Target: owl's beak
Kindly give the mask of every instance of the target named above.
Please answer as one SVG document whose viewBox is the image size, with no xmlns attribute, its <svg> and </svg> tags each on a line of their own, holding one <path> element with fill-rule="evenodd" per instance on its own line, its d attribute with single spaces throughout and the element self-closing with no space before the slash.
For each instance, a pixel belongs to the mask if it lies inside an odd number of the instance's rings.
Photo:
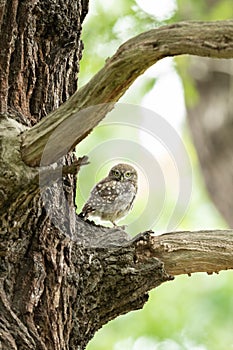
<svg viewBox="0 0 233 350">
<path fill-rule="evenodd" d="M 120 178 L 121 181 L 124 181 L 124 174 L 122 174 Z"/>
</svg>

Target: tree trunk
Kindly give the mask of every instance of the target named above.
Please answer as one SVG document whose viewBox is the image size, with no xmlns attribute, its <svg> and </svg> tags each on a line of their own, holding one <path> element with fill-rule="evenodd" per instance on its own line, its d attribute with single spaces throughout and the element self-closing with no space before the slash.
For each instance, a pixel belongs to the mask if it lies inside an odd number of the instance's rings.
<svg viewBox="0 0 233 350">
<path fill-rule="evenodd" d="M 191 273 L 198 271 L 214 272 L 223 269 L 233 268 L 231 259 L 233 232 L 201 232 L 193 234 L 186 232 L 155 237 L 152 232 L 146 232 L 131 240 L 124 231 L 118 228 L 109 229 L 81 219 L 75 214 L 75 175 L 87 159 L 76 160 L 73 154 L 58 159 L 63 153 L 53 156 L 40 166 L 45 146 L 51 134 L 65 118 L 69 118 L 76 111 L 95 103 L 111 102 L 107 107 L 100 105 L 97 113 L 85 113 L 72 128 L 79 132 L 74 142 L 70 144 L 69 150 L 82 139 L 104 116 L 131 83 L 156 60 L 169 55 L 187 53 L 225 57 L 233 57 L 232 22 L 213 24 L 183 23 L 147 33 L 129 41 L 107 63 L 105 68 L 79 93 L 75 93 L 77 82 L 78 65 L 81 57 L 82 45 L 80 38 L 82 22 L 87 12 L 87 1 L 69 0 L 29 1 L 10 0 L 1 2 L 0 13 L 1 28 L 0 83 L 0 165 L 0 216 L 1 238 L 0 263 L 0 337 L 2 349 L 42 349 L 46 350 L 83 349 L 96 331 L 104 324 L 115 317 L 134 309 L 141 308 L 147 299 L 149 289 L 174 278 L 169 274 Z M 105 80 L 110 78 L 105 69 L 110 70 L 113 84 L 107 85 Z M 62 132 L 54 144 L 62 143 Z M 125 69 L 125 75 L 119 73 L 119 65 Z M 184 41 L 188 33 L 192 33 L 192 37 Z M 183 41 L 183 48 L 176 44 Z M 142 54 L 149 57 L 144 61 Z M 215 233 L 216 241 L 211 240 Z"/>
<path fill-rule="evenodd" d="M 0 337 L 3 349 L 72 349 L 69 343 L 73 326 L 72 321 L 72 307 L 77 295 L 70 259 L 72 240 L 68 239 L 75 226 L 75 183 L 73 174 L 64 176 L 62 184 L 66 202 L 62 204 L 59 189 L 59 181 L 55 182 L 46 193 L 48 201 L 51 197 L 50 208 L 55 218 L 59 218 L 63 212 L 68 219 L 58 223 L 59 229 L 48 218 L 38 186 L 38 171 L 25 165 L 19 157 L 21 144 L 15 137 L 34 124 L 69 98 L 77 90 L 77 75 L 83 46 L 80 38 L 82 22 L 88 10 L 88 1 L 52 1 L 11 0 L 2 2 L 0 9 L 1 31 L 0 82 L 1 138 L 1 182 L 0 186 L 1 204 L 0 212 L 1 244 Z M 84 344 L 89 339 L 80 332 L 76 338 L 77 343 Z M 71 155 L 62 160 L 62 164 L 68 165 L 75 156 Z"/>
<path fill-rule="evenodd" d="M 233 60 L 226 61 L 211 60 L 213 61 L 205 61 L 200 58 L 191 59 L 191 65 L 189 73 L 191 75 L 198 92 L 198 102 L 188 110 L 188 119 L 194 142 L 207 188 L 214 203 L 229 225 L 233 228 L 233 218 L 232 214 L 233 210 L 232 196 L 233 162 L 233 103 L 232 99 L 233 89 Z"/>
</svg>

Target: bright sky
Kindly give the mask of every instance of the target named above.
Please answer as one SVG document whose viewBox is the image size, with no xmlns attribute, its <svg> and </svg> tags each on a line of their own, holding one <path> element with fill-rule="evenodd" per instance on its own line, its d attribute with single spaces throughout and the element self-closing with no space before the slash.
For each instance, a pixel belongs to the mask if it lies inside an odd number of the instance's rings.
<svg viewBox="0 0 233 350">
<path fill-rule="evenodd" d="M 176 1 L 174 0 L 163 0 L 161 3 L 161 0 L 136 0 L 137 4 L 146 12 L 152 15 L 158 19 L 159 20 L 164 20 L 171 17 L 172 13 L 173 14 L 177 7 Z"/>
<path fill-rule="evenodd" d="M 173 59 L 169 57 L 160 61 L 150 68 L 145 74 L 150 77 L 155 77 L 157 81 L 153 89 L 143 98 L 142 105 L 143 106 L 153 110 L 164 118 L 179 132 L 185 117 L 185 113 L 186 113 L 184 97 L 183 88 L 181 80 L 174 67 Z"/>
</svg>

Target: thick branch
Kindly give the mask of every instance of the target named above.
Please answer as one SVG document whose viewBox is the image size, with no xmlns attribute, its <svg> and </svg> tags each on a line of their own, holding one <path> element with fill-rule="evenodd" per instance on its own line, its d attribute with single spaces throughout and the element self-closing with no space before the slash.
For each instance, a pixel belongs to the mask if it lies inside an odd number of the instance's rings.
<svg viewBox="0 0 233 350">
<path fill-rule="evenodd" d="M 225 230 L 179 231 L 157 235 L 152 231 L 141 233 L 132 239 L 126 232 L 119 228 L 109 228 L 101 226 L 96 226 L 94 222 L 84 221 L 77 217 L 77 241 L 88 248 L 96 248 L 100 247 L 110 249 L 112 248 L 117 249 L 121 247 L 127 247 L 130 249 L 135 246 L 136 261 L 141 263 L 146 261 L 150 258 L 156 258 L 160 260 L 164 263 L 166 272 L 171 275 L 189 274 L 197 272 L 203 272 L 212 273 L 224 270 L 233 269 L 233 258 L 232 254 L 233 248 L 233 229 Z"/>
<path fill-rule="evenodd" d="M 165 267 L 166 272 L 172 275 L 189 274 L 197 272 L 203 272 L 212 273 L 224 270 L 233 269 L 233 259 L 232 255 L 233 245 L 233 230 L 214 230 L 210 231 L 201 231 L 191 232 L 187 231 L 181 232 L 168 233 L 158 236 L 154 236 L 152 232 L 145 235 L 140 235 L 136 237 L 136 241 L 138 240 L 137 256 L 139 261 L 143 261 L 147 256 L 154 256 L 163 262 Z"/>
<path fill-rule="evenodd" d="M 185 54 L 219 58 L 233 58 L 233 19 L 228 21 L 206 22 L 185 22 L 164 26 L 141 34 L 129 40 L 120 47 L 112 58 L 108 59 L 104 67 L 88 83 L 72 96 L 69 100 L 31 129 L 23 134 L 22 153 L 23 160 L 28 164 L 32 166 L 39 166 L 44 149 L 50 137 L 58 126 L 62 127 L 57 129 L 56 136 L 50 142 L 49 147 L 49 151 L 44 160 L 43 165 L 54 162 L 81 141 L 104 117 L 113 107 L 115 102 L 120 98 L 137 77 L 143 73 L 149 67 L 164 57 Z M 67 149 L 67 140 L 72 140 Z M 82 111 L 91 106 L 96 106 L 88 110 Z"/>
<path fill-rule="evenodd" d="M 92 295 L 92 300 L 86 299 L 82 309 L 77 301 L 73 310 L 82 316 L 86 314 L 91 315 L 88 319 L 90 329 L 94 332 L 102 325 L 119 315 L 142 307 L 147 299 L 147 292 L 165 282 L 174 279 L 171 275 L 190 274 L 196 272 L 202 272 L 213 273 L 222 270 L 233 269 L 233 260 L 232 256 L 233 244 L 233 230 L 224 230 L 168 233 L 158 236 L 152 232 L 145 232 L 132 239 L 122 230 L 116 228 L 110 229 L 95 225 L 91 222 L 86 222 L 77 217 L 77 234 L 76 238 L 77 244 L 73 245 L 72 250 L 73 264 L 88 272 L 88 276 L 82 273 L 84 286 L 91 286 L 91 291 L 85 290 L 87 296 Z M 81 246 L 87 254 L 85 260 L 80 261 L 79 250 Z M 76 328 L 71 338 L 77 338 Z M 76 294 L 83 295 L 79 289 Z"/>
</svg>

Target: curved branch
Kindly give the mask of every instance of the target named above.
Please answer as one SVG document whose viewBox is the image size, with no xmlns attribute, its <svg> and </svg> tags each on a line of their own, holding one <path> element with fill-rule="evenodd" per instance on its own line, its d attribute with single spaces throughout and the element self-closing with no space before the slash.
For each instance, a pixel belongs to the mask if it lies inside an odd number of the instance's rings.
<svg viewBox="0 0 233 350">
<path fill-rule="evenodd" d="M 206 272 L 209 274 L 223 270 L 233 269 L 233 259 L 232 255 L 233 245 L 233 230 L 213 230 L 203 231 L 204 230 L 192 232 L 188 231 L 168 233 L 156 237 L 152 232 L 145 235 L 140 235 L 134 239 L 137 243 L 137 255 L 138 261 L 142 261 L 149 256 L 157 258 L 163 262 L 166 272 L 172 275 L 189 274 L 197 272 Z"/>
<path fill-rule="evenodd" d="M 227 20 L 225 21 L 203 22 L 182 22 L 157 28 L 141 34 L 129 40 L 119 47 L 116 53 L 108 60 L 103 68 L 84 86 L 77 92 L 65 103 L 56 110 L 51 113 L 34 127 L 23 134 L 22 151 L 22 158 L 28 165 L 35 166 L 39 166 L 43 152 L 48 140 L 58 126 L 66 122 L 50 143 L 50 153 L 44 161 L 43 165 L 49 164 L 57 160 L 87 136 L 90 132 L 104 117 L 114 106 L 114 105 L 138 76 L 142 74 L 148 68 L 159 60 L 165 57 L 186 54 L 217 58 L 233 58 L 233 20 Z M 73 140 L 67 149 L 67 142 L 68 138 Z M 96 108 L 86 109 L 91 106 Z"/>
</svg>

